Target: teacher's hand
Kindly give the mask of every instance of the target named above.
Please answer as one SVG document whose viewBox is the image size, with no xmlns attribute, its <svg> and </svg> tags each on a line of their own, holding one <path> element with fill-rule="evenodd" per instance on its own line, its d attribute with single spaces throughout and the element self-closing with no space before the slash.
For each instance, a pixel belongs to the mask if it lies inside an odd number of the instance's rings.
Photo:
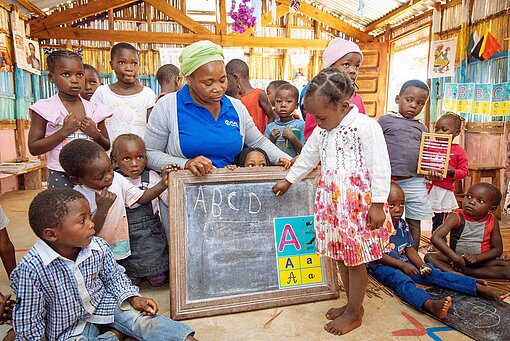
<svg viewBox="0 0 510 341">
<path fill-rule="evenodd" d="M 207 158 L 203 156 L 199 156 L 194 158 L 187 161 L 184 167 L 184 169 L 188 169 L 189 170 L 196 176 L 203 176 L 211 172 L 212 168 L 213 168 L 212 161 Z"/>
</svg>

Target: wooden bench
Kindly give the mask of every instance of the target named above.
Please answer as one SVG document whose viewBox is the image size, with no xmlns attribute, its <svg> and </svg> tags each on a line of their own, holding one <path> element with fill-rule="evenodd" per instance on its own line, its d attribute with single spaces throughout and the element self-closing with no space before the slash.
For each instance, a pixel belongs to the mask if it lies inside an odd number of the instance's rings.
<svg viewBox="0 0 510 341">
<path fill-rule="evenodd" d="M 0 193 L 3 192 L 1 179 L 2 180 L 14 177 L 18 177 L 18 184 L 20 190 L 26 190 L 41 189 L 42 187 L 43 171 L 46 165 L 46 161 L 42 160 L 40 165 L 23 171 L 18 173 L 0 173 Z"/>
</svg>

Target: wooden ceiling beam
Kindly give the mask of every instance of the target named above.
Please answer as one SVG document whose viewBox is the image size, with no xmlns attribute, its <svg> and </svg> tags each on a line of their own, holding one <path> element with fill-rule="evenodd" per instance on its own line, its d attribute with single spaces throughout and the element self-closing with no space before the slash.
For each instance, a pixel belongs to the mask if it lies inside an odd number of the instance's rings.
<svg viewBox="0 0 510 341">
<path fill-rule="evenodd" d="M 410 11 L 416 8 L 427 0 L 413 0 L 412 3 L 408 2 L 394 10 L 389 13 L 381 18 L 375 21 L 366 27 L 366 32 L 368 33 L 382 27 L 386 26 L 388 23 L 397 18 L 405 12 Z"/>
<path fill-rule="evenodd" d="M 362 42 L 367 42 L 373 40 L 371 36 L 364 32 L 346 23 L 340 19 L 313 6 L 302 1 L 300 7 L 299 12 L 330 27 L 339 31 Z M 276 0 L 281 4 L 289 6 L 290 4 L 290 0 Z"/>
<path fill-rule="evenodd" d="M 324 50 L 330 41 L 329 40 L 309 39 L 282 38 L 274 37 L 259 37 L 236 35 L 202 34 L 182 34 L 163 32 L 127 31 L 116 31 L 62 27 L 56 27 L 48 30 L 42 31 L 33 34 L 33 38 L 44 39 L 70 39 L 96 41 L 106 41 L 117 42 L 122 41 L 136 43 L 177 44 L 187 45 L 205 39 L 210 40 L 225 47 L 267 48 L 292 48 Z"/>
<path fill-rule="evenodd" d="M 176 22 L 187 28 L 195 33 L 206 34 L 215 34 L 209 30 L 199 23 L 188 16 L 183 12 L 164 1 L 158 0 L 144 0 L 144 1 L 163 13 L 171 18 Z"/>
<path fill-rule="evenodd" d="M 27 0 L 17 0 L 18 3 L 30 11 L 36 14 L 37 16 L 42 17 L 46 17 L 46 13 L 45 13 L 38 7 L 31 3 L 31 1 Z"/>
<path fill-rule="evenodd" d="M 36 32 L 41 31 L 59 26 L 63 24 L 78 20 L 103 12 L 137 2 L 140 0 L 95 0 L 88 3 L 67 9 L 63 11 L 53 13 L 45 18 L 37 18 L 29 21 L 32 34 Z"/>
</svg>

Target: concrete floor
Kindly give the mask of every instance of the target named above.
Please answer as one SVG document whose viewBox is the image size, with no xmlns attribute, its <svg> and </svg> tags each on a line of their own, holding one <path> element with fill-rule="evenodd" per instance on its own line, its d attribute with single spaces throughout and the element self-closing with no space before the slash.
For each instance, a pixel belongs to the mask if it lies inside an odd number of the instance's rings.
<svg viewBox="0 0 510 341">
<path fill-rule="evenodd" d="M 336 340 L 340 337 L 328 334 L 322 327 L 328 322 L 323 315 L 330 307 L 337 307 L 346 303 L 345 295 L 342 291 L 339 299 L 264 310 L 183 321 L 196 329 L 196 337 L 200 340 L 315 340 Z M 398 299 L 380 291 L 380 297 L 365 298 L 365 317 L 361 327 L 342 337 L 346 340 L 428 340 L 432 338 L 426 334 L 433 332 L 427 328 L 444 327 L 442 323 L 410 307 Z M 18 191 L 7 193 L 1 196 L 0 203 L 10 220 L 8 231 L 16 249 L 18 261 L 33 244 L 36 238 L 28 224 L 27 212 L 29 203 L 38 191 Z M 169 295 L 168 286 L 155 289 L 142 284 L 142 295 L 154 298 L 158 304 L 163 315 L 169 316 Z M 454 330 L 437 332 L 435 340 L 469 340 L 471 339 Z M 3 294 L 11 292 L 4 268 L 0 266 L 0 289 Z M 269 323 L 272 316 L 281 313 Z"/>
</svg>

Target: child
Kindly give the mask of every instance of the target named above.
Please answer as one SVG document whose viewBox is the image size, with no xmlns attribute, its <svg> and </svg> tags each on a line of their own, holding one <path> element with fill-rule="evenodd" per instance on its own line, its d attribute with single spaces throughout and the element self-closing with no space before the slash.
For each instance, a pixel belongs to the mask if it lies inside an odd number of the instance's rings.
<svg viewBox="0 0 510 341">
<path fill-rule="evenodd" d="M 266 88 L 266 93 L 271 104 L 274 109 L 275 103 L 275 94 L 278 87 L 284 84 L 291 84 L 287 81 L 283 80 L 273 80 L 275 81 L 271 81 Z"/>
<path fill-rule="evenodd" d="M 55 340 L 82 339 L 91 340 L 102 339 L 115 340 L 120 339 L 121 333 L 140 340 L 161 340 L 163 334 L 166 339 L 193 340 L 193 330 L 186 325 L 157 314 L 158 306 L 151 298 L 140 297 L 137 287 L 131 285 L 122 268 L 117 265 L 107 242 L 95 236 L 94 224 L 90 218 L 90 209 L 86 198 L 80 193 L 72 189 L 46 189 L 35 197 L 29 207 L 29 222 L 32 229 L 39 239 L 23 258 L 11 276 L 11 286 L 17 297 L 17 301 L 13 314 L 14 329 L 18 340 Z M 99 328 L 102 324 L 111 330 L 99 336 Z"/>
<path fill-rule="evenodd" d="M 0 256 L 8 277 L 16 265 L 15 251 L 14 246 L 11 241 L 9 237 L 8 232 L 6 228 L 9 223 L 9 219 L 5 214 L 1 206 L 0 207 Z"/>
<path fill-rule="evenodd" d="M 389 112 L 381 117 L 378 121 L 382 128 L 387 146 L 391 164 L 391 177 L 404 191 L 406 198 L 405 218 L 409 226 L 415 249 L 418 250 L 421 232 L 421 220 L 427 220 L 433 217 L 424 177 L 417 174 L 417 169 L 421 138 L 423 132 L 428 132 L 428 128 L 415 118 L 420 114 L 428 99 L 429 89 L 426 84 L 418 80 L 411 80 L 404 83 L 396 100 L 398 107 L 398 112 Z"/>
<path fill-rule="evenodd" d="M 323 54 L 323 68 L 334 67 L 347 73 L 355 89 L 357 89 L 357 85 L 355 84 L 361 64 L 363 60 L 363 55 L 359 47 L 356 43 L 340 38 L 334 38 L 328 45 Z M 306 119 L 305 126 L 305 140 L 307 140 L 317 125 L 314 119 L 313 115 L 306 115 L 307 109 L 302 106 L 301 111 Z M 360 95 L 355 92 L 349 102 L 356 105 L 360 113 L 366 113 L 363 101 Z M 302 96 L 304 95 L 304 89 Z"/>
<path fill-rule="evenodd" d="M 259 148 L 246 147 L 235 157 L 236 166 L 241 167 L 265 167 L 270 165 L 269 158 L 267 154 L 263 149 Z"/>
<path fill-rule="evenodd" d="M 172 64 L 165 64 L 159 68 L 156 74 L 157 79 L 161 89 L 160 93 L 157 98 L 155 102 L 168 93 L 172 93 L 180 90 L 181 86 L 181 82 L 180 71 L 178 67 Z"/>
<path fill-rule="evenodd" d="M 112 115 L 98 105 L 82 99 L 80 95 L 84 86 L 84 67 L 80 57 L 76 53 L 69 51 L 54 51 L 47 57 L 48 75 L 50 82 L 54 83 L 58 89 L 58 93 L 49 98 L 39 100 L 28 109 L 31 117 L 31 123 L 28 135 L 28 147 L 31 155 L 39 155 L 50 152 L 47 160 L 48 176 L 48 187 L 72 187 L 73 185 L 66 176 L 59 162 L 59 153 L 64 145 L 75 139 L 92 139 L 106 150 L 110 149 L 110 142 L 105 123 L 105 119 Z"/>
<path fill-rule="evenodd" d="M 254 88 L 250 85 L 249 69 L 248 65 L 243 61 L 239 59 L 233 59 L 226 64 L 226 73 L 232 75 L 239 86 L 241 94 L 241 101 L 246 107 L 256 126 L 262 134 L 265 132 L 267 122 L 271 122 L 275 120 L 276 116 L 273 111 L 271 104 L 266 94 L 262 89 Z"/>
<path fill-rule="evenodd" d="M 166 273 L 169 265 L 169 258 L 166 235 L 158 210 L 159 201 L 157 198 L 150 202 L 135 208 L 126 208 L 129 228 L 129 235 L 131 255 L 125 259 L 118 262 L 126 269 L 126 273 L 135 285 L 140 285 L 142 278 L 146 277 L 151 286 L 162 286 L 167 279 Z M 122 134 L 113 142 L 111 156 L 115 168 L 133 184 L 143 190 L 153 187 L 162 180 L 156 172 L 146 168 L 146 158 L 144 141 L 137 135 L 133 134 Z M 168 206 L 168 194 L 165 190 L 159 197 L 164 204 Z M 163 219 L 169 220 L 167 215 Z"/>
<path fill-rule="evenodd" d="M 439 287 L 449 289 L 468 295 L 474 296 L 479 295 L 487 298 L 501 301 L 510 295 L 497 292 L 484 285 L 478 283 L 476 279 L 452 273 L 443 272 L 432 265 L 424 263 L 417 251 L 413 247 L 413 240 L 405 220 L 401 218 L 404 212 L 405 200 L 404 192 L 396 183 L 392 182 L 388 203 L 391 217 L 397 233 L 390 237 L 390 242 L 394 245 L 394 249 L 383 256 L 380 260 L 368 264 L 369 270 L 378 281 L 396 291 L 397 295 L 416 308 L 422 311 L 426 311 L 441 319 L 445 318 L 452 303 L 451 296 L 435 301 L 424 289 L 416 287 L 416 283 L 430 286 L 435 285 Z"/>
<path fill-rule="evenodd" d="M 85 85 L 81 93 L 81 97 L 89 101 L 99 86 L 102 85 L 99 73 L 97 69 L 91 65 L 87 64 L 84 64 L 84 71 Z"/>
<path fill-rule="evenodd" d="M 314 208 L 316 245 L 318 254 L 329 257 L 337 261 L 342 282 L 348 297 L 348 304 L 340 309 L 330 309 L 326 315 L 332 321 L 325 326 L 326 331 L 337 335 L 344 334 L 361 325 L 363 315 L 362 304 L 367 284 L 367 274 L 365 263 L 380 259 L 389 245 L 389 237 L 393 230 L 384 208 L 389 193 L 390 181 L 390 165 L 386 146 L 380 126 L 372 119 L 358 112 L 357 107 L 349 103 L 354 91 L 351 81 L 347 75 L 335 68 L 328 68 L 321 71 L 311 82 L 306 92 L 304 101 L 309 114 L 314 115 L 319 128 L 314 130 L 285 179 L 278 182 L 272 189 L 278 195 L 285 193 L 292 184 L 301 179 L 321 162 L 321 173 L 317 181 L 317 193 Z"/>
<path fill-rule="evenodd" d="M 5 214 L 1 206 L 0 207 L 0 255 L 8 277 L 16 266 L 15 250 L 7 232 L 6 228 L 9 223 L 9 220 Z M 12 322 L 12 310 L 15 301 L 10 299 L 11 295 L 9 294 L 4 296 L 1 292 L 0 295 L 0 340 L 14 340 L 14 334 L 10 325 Z"/>
<path fill-rule="evenodd" d="M 462 209 L 456 211 L 449 215 L 445 222 L 435 231 L 431 238 L 431 242 L 439 252 L 434 252 L 425 254 L 425 260 L 443 271 L 456 271 L 470 277 L 492 279 L 510 279 L 510 263 L 500 259 L 503 247 L 499 224 L 492 213 L 497 209 L 502 197 L 501 192 L 494 185 L 487 183 L 478 183 L 470 187 L 462 203 Z M 446 243 L 444 239 L 450 233 L 450 248 Z"/>
<path fill-rule="evenodd" d="M 168 169 L 163 170 L 163 179 L 154 186 L 145 190 L 141 190 L 120 174 L 113 171 L 113 165 L 107 154 L 96 143 L 86 140 L 75 140 L 63 147 L 60 156 L 60 162 L 71 180 L 76 185 L 74 188 L 85 195 L 90 205 L 96 232 L 98 236 L 104 239 L 109 243 L 115 257 L 118 260 L 127 258 L 131 253 L 126 212 L 126 207 L 130 208 L 149 203 L 159 195 L 167 188 L 165 181 L 168 175 Z"/>
<path fill-rule="evenodd" d="M 145 132 L 147 120 L 151 110 L 154 105 L 156 96 L 153 90 L 147 87 L 141 85 L 137 79 L 139 72 L 139 57 L 137 49 L 128 43 L 118 43 L 112 47 L 110 65 L 117 77 L 118 81 L 111 85 L 101 85 L 96 91 L 91 99 L 92 102 L 102 104 L 108 108 L 114 115 L 106 121 L 106 125 L 111 141 L 115 140 L 118 135 L 125 133 L 135 133 L 143 138 Z"/>
<path fill-rule="evenodd" d="M 467 177 L 469 170 L 467 156 L 465 150 L 458 144 L 452 142 L 449 159 L 447 177 L 443 179 L 442 175 L 435 171 L 432 176 L 426 176 L 432 179 L 432 187 L 429 193 L 429 197 L 432 209 L 434 213 L 433 220 L 433 224 L 432 233 L 445 221 L 447 214 L 458 208 L 457 200 L 454 193 L 455 189 L 454 185 L 456 180 L 461 180 Z M 452 135 L 452 139 L 459 135 L 462 122 L 459 116 L 452 114 L 445 114 L 438 119 L 435 126 L 435 134 L 447 134 Z"/>
<path fill-rule="evenodd" d="M 297 107 L 298 103 L 299 92 L 297 88 L 289 84 L 283 84 L 276 90 L 275 99 L 275 111 L 279 117 L 276 121 L 268 124 L 266 129 L 265 134 L 278 148 L 292 157 L 293 157 L 300 153 L 304 143 L 304 121 L 296 119 L 293 116 L 294 111 Z"/>
<path fill-rule="evenodd" d="M 237 83 L 232 75 L 227 75 L 228 84 L 226 89 L 225 94 L 236 99 L 241 99 L 241 93 L 239 87 Z"/>
</svg>

